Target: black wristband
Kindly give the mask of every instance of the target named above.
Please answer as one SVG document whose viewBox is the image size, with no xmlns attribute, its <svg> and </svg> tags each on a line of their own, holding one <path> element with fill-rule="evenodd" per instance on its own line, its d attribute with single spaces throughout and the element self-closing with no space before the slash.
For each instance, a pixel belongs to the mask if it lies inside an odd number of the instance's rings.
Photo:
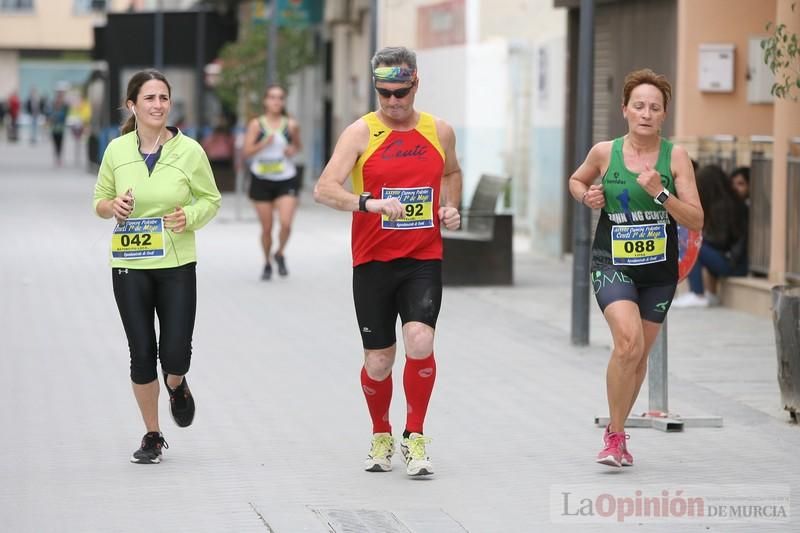
<svg viewBox="0 0 800 533">
<path fill-rule="evenodd" d="M 363 212 L 367 212 L 366 202 L 367 200 L 372 198 L 372 194 L 368 192 L 363 192 L 359 197 L 359 211 Z"/>
</svg>

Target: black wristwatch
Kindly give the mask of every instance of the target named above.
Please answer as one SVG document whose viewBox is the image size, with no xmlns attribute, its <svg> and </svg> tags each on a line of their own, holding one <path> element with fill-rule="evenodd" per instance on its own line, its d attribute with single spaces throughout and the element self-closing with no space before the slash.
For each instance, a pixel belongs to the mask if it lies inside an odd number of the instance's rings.
<svg viewBox="0 0 800 533">
<path fill-rule="evenodd" d="M 667 189 L 663 189 L 655 198 L 654 196 L 654 202 L 659 205 L 664 205 L 664 204 L 670 196 L 670 194 L 668 190 Z"/>
<path fill-rule="evenodd" d="M 359 197 L 359 211 L 366 212 L 367 212 L 366 202 L 367 200 L 372 198 L 372 193 L 370 192 L 362 192 Z"/>
</svg>

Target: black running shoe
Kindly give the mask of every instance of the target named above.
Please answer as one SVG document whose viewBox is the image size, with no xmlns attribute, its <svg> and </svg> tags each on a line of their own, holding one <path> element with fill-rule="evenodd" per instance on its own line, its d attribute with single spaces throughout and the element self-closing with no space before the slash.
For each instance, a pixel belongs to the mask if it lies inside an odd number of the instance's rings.
<svg viewBox="0 0 800 533">
<path fill-rule="evenodd" d="M 261 280 L 266 281 L 271 279 L 272 273 L 272 268 L 270 263 L 266 264 L 264 268 L 261 276 Z"/>
<path fill-rule="evenodd" d="M 131 463 L 144 464 L 157 464 L 161 462 L 162 448 L 170 448 L 160 432 L 147 432 L 142 439 L 141 446 L 138 450 L 134 452 L 130 459 Z"/>
<path fill-rule="evenodd" d="M 170 399 L 170 411 L 173 419 L 178 427 L 186 427 L 192 424 L 195 412 L 195 403 L 192 395 L 188 387 L 185 375 L 180 385 L 173 391 L 167 383 L 167 375 L 165 372 L 164 380 Z"/>
<path fill-rule="evenodd" d="M 277 253 L 274 257 L 278 268 L 278 272 L 280 276 L 284 277 L 288 275 L 288 271 L 286 267 L 285 258 L 283 255 L 277 255 Z"/>
</svg>

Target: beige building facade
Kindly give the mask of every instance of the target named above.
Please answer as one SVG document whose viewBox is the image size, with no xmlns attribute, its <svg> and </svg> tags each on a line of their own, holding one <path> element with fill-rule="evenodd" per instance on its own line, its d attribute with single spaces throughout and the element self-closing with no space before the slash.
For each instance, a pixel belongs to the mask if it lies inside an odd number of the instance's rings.
<svg viewBox="0 0 800 533">
<path fill-rule="evenodd" d="M 767 24 L 786 24 L 789 31 L 800 32 L 800 11 L 791 9 L 793 0 L 678 0 L 678 77 L 676 81 L 675 135 L 698 153 L 704 149 L 702 138 L 721 134 L 731 136 L 736 165 L 751 165 L 751 212 L 750 257 L 752 276 L 748 278 L 731 278 L 724 284 L 723 299 L 726 304 L 767 314 L 771 305 L 770 288 L 776 284 L 800 280 L 800 266 L 789 252 L 800 247 L 799 233 L 789 227 L 797 224 L 800 198 L 787 195 L 789 188 L 791 140 L 800 137 L 800 103 L 787 99 L 776 99 L 768 92 L 775 78 L 764 63 L 760 41 L 768 36 Z M 722 45 L 733 54 L 732 68 L 714 56 L 713 45 Z M 708 86 L 708 74 L 714 69 L 718 69 L 711 77 L 725 78 L 722 89 Z"/>
</svg>

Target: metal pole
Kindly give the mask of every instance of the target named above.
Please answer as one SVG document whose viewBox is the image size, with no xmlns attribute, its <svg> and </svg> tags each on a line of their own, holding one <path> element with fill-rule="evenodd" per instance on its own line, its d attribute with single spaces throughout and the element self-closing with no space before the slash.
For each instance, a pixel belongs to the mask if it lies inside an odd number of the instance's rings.
<svg viewBox="0 0 800 533">
<path fill-rule="evenodd" d="M 271 4 L 271 8 L 268 37 L 268 46 L 267 85 L 277 83 L 277 47 L 278 25 L 277 21 L 278 15 L 278 0 L 272 0 Z"/>
<path fill-rule="evenodd" d="M 154 68 L 158 70 L 162 70 L 164 66 L 164 14 L 162 8 L 162 1 L 158 0 L 156 7 L 154 26 Z"/>
<path fill-rule="evenodd" d="M 653 416 L 657 416 L 668 413 L 667 343 L 667 320 L 665 319 L 659 332 L 649 355 L 648 374 L 649 400 L 649 411 Z"/>
<path fill-rule="evenodd" d="M 370 17 L 370 59 L 374 56 L 377 51 L 377 30 L 378 8 L 378 0 L 371 0 Z M 373 86 L 372 73 L 368 77 L 369 110 L 371 111 L 376 108 L 376 92 Z"/>
<path fill-rule="evenodd" d="M 576 116 L 575 157 L 575 169 L 579 166 L 590 149 L 592 140 L 593 61 L 594 13 L 594 0 L 581 0 L 580 8 Z M 589 293 L 590 281 L 589 262 L 591 231 L 591 211 L 581 204 L 574 211 L 573 251 L 574 255 L 573 274 L 571 341 L 573 345 L 589 345 Z"/>
</svg>

